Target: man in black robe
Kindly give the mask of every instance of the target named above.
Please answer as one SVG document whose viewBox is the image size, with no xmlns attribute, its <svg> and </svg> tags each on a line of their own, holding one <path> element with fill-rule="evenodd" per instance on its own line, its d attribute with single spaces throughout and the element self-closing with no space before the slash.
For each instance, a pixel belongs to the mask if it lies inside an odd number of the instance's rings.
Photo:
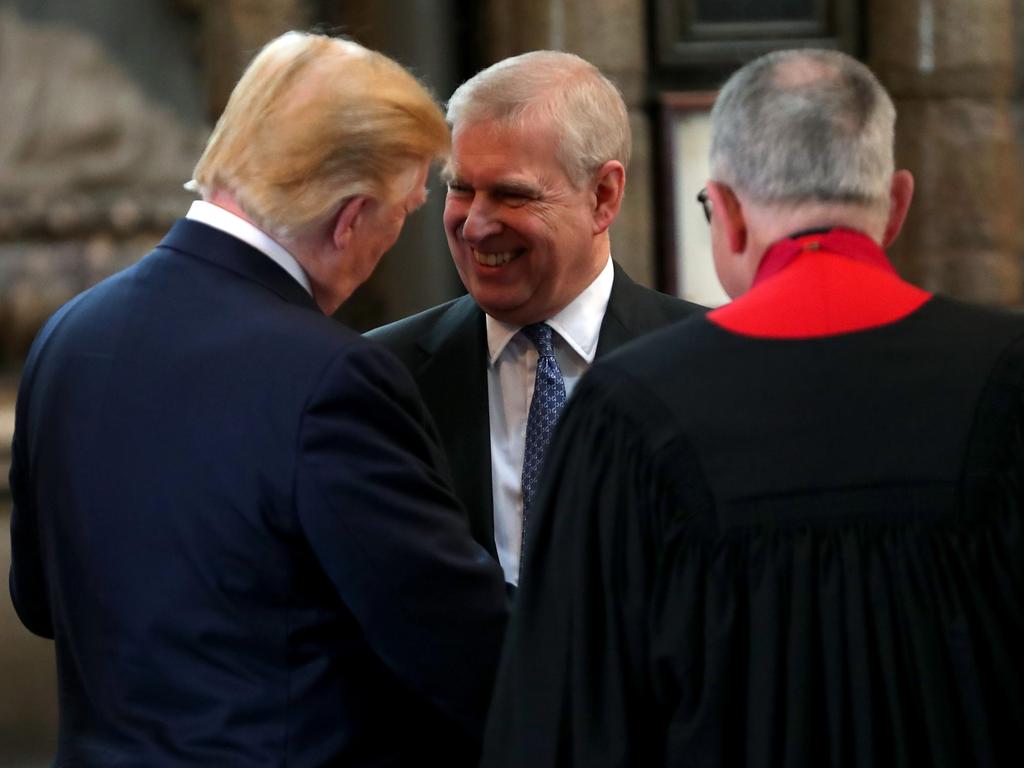
<svg viewBox="0 0 1024 768">
<path fill-rule="evenodd" d="M 484 766 L 966 766 L 1019 765 L 1024 719 L 1024 557 L 1021 510 L 1024 459 L 1024 318 L 937 297 L 899 279 L 882 250 L 897 236 L 912 196 L 913 178 L 893 168 L 894 105 L 865 66 L 836 51 L 788 51 L 762 57 L 738 71 L 721 91 L 712 114 L 711 179 L 700 199 L 709 218 L 716 269 L 733 302 L 702 317 L 649 336 L 596 365 L 577 389 L 552 444 L 528 542 L 518 608 L 510 629 L 485 743 Z"/>
</svg>

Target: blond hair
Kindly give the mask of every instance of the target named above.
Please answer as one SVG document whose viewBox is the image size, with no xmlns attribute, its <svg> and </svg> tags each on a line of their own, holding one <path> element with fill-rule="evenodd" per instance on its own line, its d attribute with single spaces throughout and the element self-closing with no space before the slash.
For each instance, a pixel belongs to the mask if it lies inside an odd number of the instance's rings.
<svg viewBox="0 0 1024 768">
<path fill-rule="evenodd" d="M 244 212 L 261 228 L 280 237 L 291 237 L 329 218 L 347 199 L 360 194 L 390 200 L 397 196 L 392 184 L 414 164 L 446 157 L 451 139 L 442 112 L 427 90 L 407 71 L 387 57 L 346 40 L 302 32 L 289 32 L 268 43 L 254 58 L 236 86 L 195 169 L 191 185 L 208 198 L 216 190 L 230 191 Z"/>
<path fill-rule="evenodd" d="M 558 157 L 563 169 L 575 186 L 582 187 L 594 172 L 609 160 L 617 160 L 628 168 L 631 148 L 631 134 L 627 109 L 618 89 L 597 67 L 576 55 L 559 51 L 540 50 L 526 53 L 500 61 L 481 71 L 457 88 L 448 102 L 447 119 L 455 131 L 464 125 L 491 120 L 520 127 L 544 116 L 559 134 Z"/>
</svg>

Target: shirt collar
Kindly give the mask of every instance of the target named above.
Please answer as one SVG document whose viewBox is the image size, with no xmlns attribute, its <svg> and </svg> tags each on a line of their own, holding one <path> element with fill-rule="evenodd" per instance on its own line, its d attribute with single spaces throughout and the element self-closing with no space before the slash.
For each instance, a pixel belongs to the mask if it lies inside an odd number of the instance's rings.
<svg viewBox="0 0 1024 768">
<path fill-rule="evenodd" d="M 187 219 L 199 222 L 229 234 L 255 248 L 279 265 L 290 275 L 312 296 L 311 286 L 308 277 L 292 254 L 267 234 L 248 221 L 221 207 L 203 200 L 198 200 L 193 202 L 186 215 Z"/>
<path fill-rule="evenodd" d="M 755 286 L 782 271 L 804 254 L 814 252 L 831 253 L 866 263 L 894 274 L 896 273 L 880 245 L 864 233 L 840 227 L 829 229 L 809 230 L 791 235 L 778 241 L 768 248 L 758 266 L 753 282 Z"/>
<path fill-rule="evenodd" d="M 603 269 L 590 285 L 557 314 L 545 321 L 587 364 L 592 363 L 595 356 L 601 327 L 610 297 L 614 278 L 613 264 L 610 255 Z M 486 324 L 489 359 L 492 366 L 514 336 L 523 326 L 505 323 L 486 314 Z"/>
</svg>

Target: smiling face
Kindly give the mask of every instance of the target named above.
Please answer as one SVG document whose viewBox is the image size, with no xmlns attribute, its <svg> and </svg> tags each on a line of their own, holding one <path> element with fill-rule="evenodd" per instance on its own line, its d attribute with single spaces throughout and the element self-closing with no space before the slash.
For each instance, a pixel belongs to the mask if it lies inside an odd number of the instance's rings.
<svg viewBox="0 0 1024 768">
<path fill-rule="evenodd" d="M 566 306 L 596 278 L 608 258 L 607 224 L 596 221 L 597 197 L 592 183 L 575 190 L 556 156 L 557 133 L 541 119 L 523 127 L 511 127 L 492 121 L 474 123 L 455 129 L 443 223 L 455 265 L 468 292 L 485 312 L 502 321 L 523 325 L 546 320 Z"/>
</svg>

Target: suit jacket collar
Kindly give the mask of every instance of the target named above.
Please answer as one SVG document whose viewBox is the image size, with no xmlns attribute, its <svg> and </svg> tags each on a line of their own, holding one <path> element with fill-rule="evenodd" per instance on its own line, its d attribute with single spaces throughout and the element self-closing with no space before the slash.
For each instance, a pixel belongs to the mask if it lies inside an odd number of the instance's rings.
<svg viewBox="0 0 1024 768">
<path fill-rule="evenodd" d="M 157 247 L 169 249 L 209 262 L 262 285 L 286 301 L 320 311 L 312 298 L 300 284 L 284 269 L 257 249 L 231 235 L 202 223 L 186 219 L 179 219 Z"/>
<path fill-rule="evenodd" d="M 457 494 L 464 499 L 481 499 L 479 508 L 467 510 L 474 537 L 485 545 L 492 555 L 497 558 L 494 540 L 487 374 L 488 365 L 485 315 L 468 295 L 451 303 L 438 323 L 419 343 L 425 355 L 415 375 L 425 400 L 432 403 L 432 412 L 452 468 Z"/>
<path fill-rule="evenodd" d="M 419 340 L 419 344 L 425 353 L 432 356 L 441 352 L 460 342 L 466 345 L 474 335 L 472 330 L 478 325 L 483 329 L 485 320 L 483 312 L 468 294 L 450 302 L 442 317 L 433 327 L 430 333 Z M 480 354 L 486 357 L 486 348 Z"/>
<path fill-rule="evenodd" d="M 608 305 L 601 327 L 596 354 L 597 359 L 632 340 L 647 330 L 643 321 L 637 314 L 637 307 L 641 304 L 645 289 L 634 282 L 617 263 L 614 263 L 614 277 Z"/>
</svg>

